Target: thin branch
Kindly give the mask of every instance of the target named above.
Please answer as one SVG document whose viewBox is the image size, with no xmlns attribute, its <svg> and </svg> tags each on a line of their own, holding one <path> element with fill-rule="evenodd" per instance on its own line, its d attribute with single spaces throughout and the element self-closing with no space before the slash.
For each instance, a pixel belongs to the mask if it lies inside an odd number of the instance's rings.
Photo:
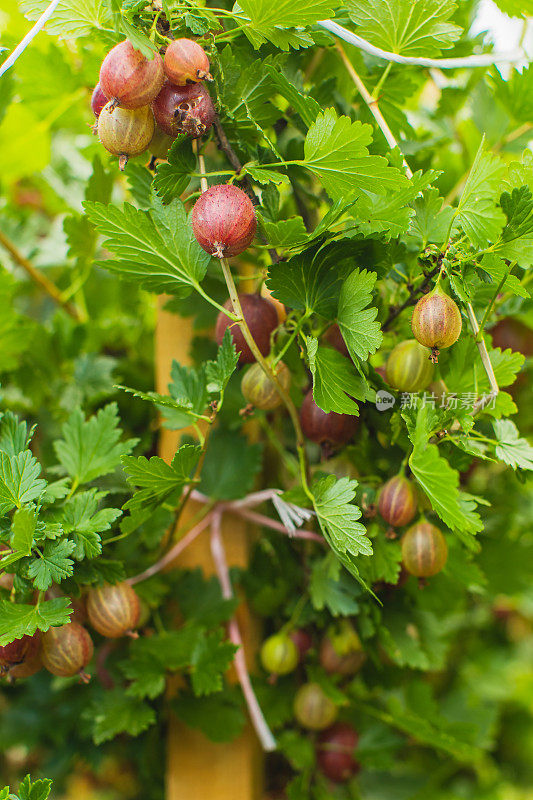
<svg viewBox="0 0 533 800">
<path fill-rule="evenodd" d="M 24 257 L 13 242 L 0 230 L 0 243 L 10 254 L 15 262 L 25 271 L 32 281 L 42 288 L 52 299 L 66 310 L 75 320 L 80 321 L 81 317 L 76 307 L 69 302 L 64 300 L 60 291 L 56 285 L 45 275 L 41 271 L 34 267 L 28 259 Z"/>
<path fill-rule="evenodd" d="M 325 544 L 324 538 L 318 534 L 311 531 L 297 529 L 295 532 L 291 533 L 287 530 L 286 526 L 281 523 L 266 516 L 242 507 L 235 510 L 235 513 L 245 519 L 289 536 L 291 538 L 308 540 L 320 543 Z"/>
<path fill-rule="evenodd" d="M 419 57 L 408 57 L 399 55 L 374 46 L 361 37 L 333 21 L 328 19 L 317 22 L 317 24 L 345 41 L 374 56 L 394 63 L 414 65 L 444 69 L 454 69 L 460 67 L 472 68 L 489 66 L 496 63 L 513 63 L 525 61 L 524 52 L 482 54 L 464 57 L 443 59 L 435 59 Z"/>
<path fill-rule="evenodd" d="M 181 539 L 160 559 L 141 573 L 126 580 L 130 585 L 134 585 L 151 577 L 159 572 L 181 554 L 211 522 L 213 513 L 206 516 Z"/>
<path fill-rule="evenodd" d="M 486 345 L 471 303 L 469 302 L 465 304 L 469 320 L 485 371 L 488 377 L 491 391 L 491 400 L 498 394 L 499 390 L 498 384 L 495 375 Z M 482 407 L 490 401 L 486 401 Z"/>
<path fill-rule="evenodd" d="M 249 712 L 252 723 L 263 748 L 266 753 L 276 750 L 277 745 L 263 714 L 252 685 L 246 662 L 242 638 L 236 618 L 234 616 L 229 623 L 228 628 L 229 637 L 233 644 L 238 648 L 234 657 L 234 664 L 237 675 Z M 212 519 L 211 542 L 211 552 L 222 591 L 222 595 L 226 600 L 234 597 L 221 532 L 221 517 L 220 513 L 215 513 Z"/>
<path fill-rule="evenodd" d="M 3 63 L 0 67 L 0 77 L 10 68 L 11 68 L 24 51 L 50 18 L 61 0 L 53 0 L 39 18 L 35 24 L 24 37 L 12 53 Z"/>
<path fill-rule="evenodd" d="M 392 309 L 382 326 L 382 330 L 387 330 L 395 319 L 408 307 L 415 305 L 418 299 L 418 295 L 422 294 L 429 286 L 433 277 L 439 272 L 440 267 L 438 266 L 431 270 L 428 274 L 420 286 L 411 289 L 409 296 L 400 306 Z"/>
</svg>

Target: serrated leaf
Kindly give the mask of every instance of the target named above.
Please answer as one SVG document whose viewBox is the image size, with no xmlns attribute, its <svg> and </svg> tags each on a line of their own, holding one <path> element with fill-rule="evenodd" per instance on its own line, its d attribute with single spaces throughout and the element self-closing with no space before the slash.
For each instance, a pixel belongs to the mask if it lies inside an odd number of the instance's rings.
<svg viewBox="0 0 533 800">
<path fill-rule="evenodd" d="M 112 739 L 119 734 L 127 734 L 131 736 L 137 736 L 153 724 L 156 720 L 155 711 L 145 703 L 129 695 L 121 687 L 104 692 L 84 714 L 91 726 L 93 741 L 97 746 Z"/>
<path fill-rule="evenodd" d="M 493 426 L 497 441 L 495 453 L 500 460 L 509 465 L 514 469 L 518 469 L 533 470 L 533 449 L 526 439 L 519 436 L 519 432 L 514 423 L 510 420 L 494 420 Z"/>
<path fill-rule="evenodd" d="M 259 30 L 277 27 L 283 28 L 292 27 L 302 27 L 333 15 L 335 6 L 331 0 L 281 0 L 275 7 L 267 0 L 239 0 L 239 4 L 243 11 L 250 17 L 254 29 Z"/>
<path fill-rule="evenodd" d="M 313 606 L 316 610 L 321 611 L 325 608 L 334 616 L 348 616 L 359 612 L 359 604 L 356 598 L 362 593 L 358 583 L 345 571 L 341 569 L 341 563 L 332 551 L 326 557 L 313 564 L 309 586 L 310 595 Z"/>
<path fill-rule="evenodd" d="M 0 423 L 0 451 L 4 452 L 9 456 L 14 456 L 28 449 L 34 432 L 34 428 L 28 429 L 27 421 L 19 420 L 17 416 L 8 410 L 2 415 Z"/>
<path fill-rule="evenodd" d="M 288 186 L 290 183 L 288 176 L 282 173 L 266 168 L 262 168 L 260 164 L 247 164 L 243 167 L 249 175 L 260 184 L 265 185 L 269 183 L 272 183 L 278 186 L 283 184 Z"/>
<path fill-rule="evenodd" d="M 50 794 L 52 783 L 51 779 L 43 779 L 31 780 L 30 775 L 26 775 L 19 785 L 18 796 L 19 800 L 46 800 Z"/>
<path fill-rule="evenodd" d="M 123 506 L 129 509 L 137 509 L 142 508 L 144 504 L 159 504 L 171 497 L 175 497 L 191 479 L 192 473 L 196 466 L 201 450 L 199 446 L 186 444 L 181 446 L 177 451 L 170 465 L 160 458 L 153 455 L 149 460 L 142 456 L 137 458 L 130 456 L 123 456 L 122 463 L 129 483 L 141 489 Z"/>
<path fill-rule="evenodd" d="M 223 500 L 231 500 L 240 498 L 253 489 L 255 477 L 261 465 L 261 458 L 262 448 L 260 444 L 249 444 L 246 438 L 237 432 L 223 428 L 217 428 L 212 433 L 209 440 L 199 486 L 199 490 L 214 499 Z"/>
<path fill-rule="evenodd" d="M 222 342 L 218 349 L 216 361 L 208 361 L 206 367 L 207 391 L 212 392 L 223 392 L 236 368 L 238 363 L 238 357 L 229 328 L 227 328 L 224 333 Z"/>
<path fill-rule="evenodd" d="M 383 338 L 379 324 L 375 320 L 378 312 L 376 308 L 366 308 L 372 301 L 372 293 L 377 276 L 376 274 L 365 270 L 356 269 L 344 281 L 340 291 L 337 318 L 342 335 L 352 359 L 366 361 L 370 355 L 376 352 L 380 346 Z"/>
<path fill-rule="evenodd" d="M 497 205 L 501 180 L 505 171 L 505 165 L 497 156 L 484 150 L 484 141 L 480 145 L 457 207 L 454 214 L 466 235 L 475 246 L 482 248 L 491 242 L 495 242 L 499 237 L 505 222 L 505 217 L 503 212 Z"/>
<path fill-rule="evenodd" d="M 46 541 L 43 549 L 39 556 L 32 559 L 29 564 L 27 572 L 29 577 L 33 579 L 34 586 L 41 591 L 46 591 L 54 583 L 58 584 L 65 578 L 70 577 L 73 573 L 73 562 L 70 556 L 75 548 L 75 543 L 65 539 L 54 541 Z"/>
<path fill-rule="evenodd" d="M 342 555 L 356 556 L 360 554 L 367 555 L 372 555 L 372 545 L 366 534 L 365 526 L 356 521 L 361 517 L 361 510 L 350 502 L 354 499 L 357 482 L 346 478 L 337 479 L 333 474 L 322 478 L 312 486 L 313 504 L 322 532 L 334 551 Z"/>
<path fill-rule="evenodd" d="M 190 174 L 195 171 L 196 159 L 191 147 L 191 140 L 184 135 L 177 138 L 172 145 L 167 156 L 167 162 L 158 164 L 153 184 L 154 189 L 163 199 L 166 204 L 186 190 L 191 179 Z"/>
<path fill-rule="evenodd" d="M 45 632 L 52 626 L 57 626 L 69 623 L 72 610 L 69 598 L 62 597 L 40 602 L 36 605 L 31 605 L 19 603 L 13 603 L 0 599 L 0 646 L 3 646 L 25 635 L 33 635 L 37 629 Z"/>
<path fill-rule="evenodd" d="M 0 515 L 4 514 L 15 507 L 19 508 L 24 504 L 29 503 L 40 495 L 46 487 L 46 480 L 39 478 L 42 468 L 29 449 L 11 457 L 5 452 L 0 451 Z"/>
<path fill-rule="evenodd" d="M 326 412 L 333 411 L 337 413 L 359 416 L 359 406 L 354 400 L 364 401 L 373 397 L 373 392 L 368 385 L 365 379 L 357 373 L 354 364 L 333 348 L 318 347 L 318 340 L 311 337 L 306 337 L 309 365 L 313 378 L 313 397 L 318 406 Z"/>
<path fill-rule="evenodd" d="M 267 219 L 260 214 L 260 219 L 261 225 L 265 232 L 268 244 L 272 247 L 277 248 L 290 247 L 305 243 L 308 238 L 308 235 L 302 217 L 293 217 L 288 219 L 275 222 Z"/>
<path fill-rule="evenodd" d="M 437 188 L 430 188 L 423 192 L 421 196 L 415 199 L 412 204 L 415 214 L 410 223 L 409 235 L 418 238 L 424 247 L 429 243 L 442 244 L 445 240 L 454 212 L 452 206 L 444 206 Z"/>
<path fill-rule="evenodd" d="M 108 508 L 98 509 L 98 504 L 101 496 L 96 490 L 92 489 L 86 492 L 77 493 L 71 498 L 67 500 L 62 509 L 58 513 L 65 533 L 72 536 L 76 546 L 72 556 L 78 560 L 85 558 L 93 558 L 101 553 L 102 549 L 100 533 L 109 529 L 112 524 L 121 514 L 120 509 Z"/>
<path fill-rule="evenodd" d="M 61 0 L 52 17 L 47 23 L 46 30 L 51 35 L 70 39 L 88 35 L 96 29 L 112 28 L 112 17 L 103 0 Z M 50 5 L 49 0 L 20 0 L 20 10 L 31 20 L 37 20 Z"/>
<path fill-rule="evenodd" d="M 238 648 L 232 643 L 224 639 L 224 633 L 219 629 L 199 637 L 191 655 L 191 679 L 193 690 L 196 696 L 201 696 L 222 690 L 223 685 L 223 676 L 230 666 L 235 653 Z"/>
<path fill-rule="evenodd" d="M 30 553 L 36 526 L 36 516 L 35 509 L 28 507 L 17 508 L 13 517 L 11 538 L 10 542 L 12 547 L 20 556 L 27 555 Z"/>
</svg>

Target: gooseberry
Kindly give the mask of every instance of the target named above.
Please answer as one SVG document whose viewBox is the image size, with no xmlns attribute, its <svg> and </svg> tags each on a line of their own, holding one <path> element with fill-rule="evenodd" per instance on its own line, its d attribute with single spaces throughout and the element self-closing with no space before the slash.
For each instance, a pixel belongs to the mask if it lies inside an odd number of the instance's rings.
<svg viewBox="0 0 533 800">
<path fill-rule="evenodd" d="M 427 388 L 431 382 L 433 375 L 434 367 L 431 361 L 431 352 L 414 339 L 410 339 L 400 343 L 392 350 L 387 361 L 385 374 L 387 383 L 397 390 L 404 392 L 418 392 Z"/>
<path fill-rule="evenodd" d="M 276 311 L 271 302 L 256 294 L 240 294 L 239 298 L 244 318 L 254 340 L 263 356 L 269 355 L 271 346 L 271 335 L 278 326 L 278 319 Z M 255 357 L 250 349 L 238 324 L 221 311 L 216 319 L 215 336 L 218 346 L 222 343 L 225 331 L 229 327 L 233 342 L 239 355 L 239 364 L 251 363 L 255 362 Z M 232 303 L 229 299 L 224 305 L 228 310 L 232 310 Z"/>
<path fill-rule="evenodd" d="M 390 525 L 394 527 L 407 525 L 415 516 L 417 509 L 417 496 L 414 484 L 402 475 L 397 475 L 388 480 L 382 488 L 379 498 L 378 507 L 379 512 L 383 519 Z"/>
<path fill-rule="evenodd" d="M 347 347 L 338 324 L 335 324 L 330 327 L 324 336 L 325 341 L 327 342 L 335 349 L 344 356 L 349 358 L 350 356 L 349 351 Z"/>
<path fill-rule="evenodd" d="M 313 640 L 311 634 L 307 631 L 303 629 L 294 629 L 289 635 L 296 646 L 298 651 L 299 661 L 303 662 L 308 652 L 313 647 Z"/>
<path fill-rule="evenodd" d="M 278 675 L 284 675 L 293 671 L 297 666 L 299 659 L 298 649 L 289 635 L 283 633 L 279 633 L 271 636 L 265 640 L 261 648 L 260 655 L 262 665 L 267 672 Z"/>
<path fill-rule="evenodd" d="M 6 645 L 0 647 L 0 673 L 7 672 L 11 675 L 14 668 L 34 658 L 39 651 L 41 635 L 38 630 L 34 635 L 25 635 Z"/>
<path fill-rule="evenodd" d="M 118 638 L 131 633 L 137 627 L 140 617 L 140 606 L 139 599 L 134 589 L 126 581 L 114 585 L 108 584 L 92 588 L 87 595 L 87 611 L 89 623 L 98 633 L 108 638 Z"/>
<path fill-rule="evenodd" d="M 201 247 L 210 254 L 218 258 L 234 256 L 244 251 L 251 243 L 255 235 L 257 224 L 254 207 L 250 199 L 246 193 L 234 185 L 219 184 L 211 187 L 202 194 L 195 204 L 192 216 L 192 225 L 194 234 Z"/>
<path fill-rule="evenodd" d="M 294 713 L 297 720 L 302 727 L 312 730 L 323 730 L 332 725 L 337 716 L 338 710 L 336 705 L 325 693 L 319 684 L 315 683 L 307 683 L 299 688 L 295 696 L 294 703 Z"/>
<path fill-rule="evenodd" d="M 410 574 L 419 577 L 430 577 L 441 571 L 446 564 L 448 550 L 446 541 L 442 533 L 437 527 L 426 521 L 417 523 L 409 528 L 402 538 L 401 545 L 403 565 Z"/>
<path fill-rule="evenodd" d="M 280 406 L 283 402 L 275 384 L 265 373 L 261 365 L 255 363 L 246 372 L 241 382 L 241 390 L 244 397 L 248 403 L 261 410 L 270 411 Z M 290 387 L 291 377 L 290 371 L 284 363 L 280 361 L 275 366 L 275 373 L 282 387 L 287 391 Z"/>
<path fill-rule="evenodd" d="M 153 109 L 156 122 L 165 133 L 174 138 L 180 133 L 184 133 L 193 138 L 198 138 L 207 132 L 213 123 L 215 116 L 215 110 L 210 95 L 203 84 L 194 84 L 178 87 L 167 81 L 153 102 Z"/>
<path fill-rule="evenodd" d="M 83 680 L 88 680 L 88 676 L 83 671 L 84 667 L 90 662 L 93 654 L 93 643 L 87 630 L 75 621 L 59 627 L 51 627 L 42 637 L 42 662 L 44 667 L 54 675 L 62 677 L 69 677 L 79 674 Z"/>
<path fill-rule="evenodd" d="M 167 48 L 164 60 L 164 71 L 169 80 L 174 84 L 179 86 L 204 80 L 212 80 L 209 70 L 210 66 L 208 58 L 203 48 L 195 41 L 182 37 L 171 42 Z"/>
<path fill-rule="evenodd" d="M 354 751 L 357 746 L 359 738 L 358 734 L 352 726 L 346 723 L 338 722 L 320 734 L 317 745 L 317 762 L 320 769 L 328 779 L 337 783 L 344 783 L 359 771 L 360 767 L 354 755 Z"/>
<path fill-rule="evenodd" d="M 91 109 L 95 117 L 98 118 L 103 108 L 108 103 L 108 99 L 104 93 L 101 88 L 100 83 L 98 83 L 95 87 L 92 93 L 91 100 Z"/>
<path fill-rule="evenodd" d="M 432 360 L 437 363 L 439 349 L 449 347 L 456 342 L 461 332 L 462 326 L 461 314 L 457 305 L 452 298 L 448 295 L 437 285 L 434 290 L 421 298 L 415 306 L 411 322 L 411 328 L 416 339 L 421 344 L 432 349 Z"/>
<path fill-rule="evenodd" d="M 118 105 L 127 109 L 134 109 L 149 105 L 159 92 L 164 82 L 163 60 L 157 52 L 152 59 L 146 58 L 140 51 L 135 49 L 130 40 L 125 40 L 112 48 L 101 64 L 99 81 L 101 90 L 111 101 L 114 107 Z"/>
<path fill-rule="evenodd" d="M 154 117 L 150 106 L 145 106 L 141 108 L 131 109 L 113 108 L 112 103 L 108 103 L 102 110 L 98 119 L 97 131 L 101 142 L 106 149 L 114 155 L 119 156 L 119 167 L 123 170 L 129 158 L 139 155 L 145 151 L 151 140 L 155 129 Z"/>
<path fill-rule="evenodd" d="M 366 660 L 366 655 L 363 650 L 361 642 L 357 633 L 349 621 L 345 620 L 343 625 L 337 630 L 332 629 L 324 636 L 320 644 L 319 657 L 321 665 L 327 673 L 345 676 L 354 675 L 359 671 Z"/>
<path fill-rule="evenodd" d="M 355 416 L 333 412 L 325 412 L 314 402 L 312 390 L 310 390 L 305 397 L 300 410 L 300 420 L 304 434 L 310 440 L 319 444 L 328 444 L 332 446 L 339 446 L 347 443 L 353 436 L 358 426 L 358 420 Z"/>
</svg>

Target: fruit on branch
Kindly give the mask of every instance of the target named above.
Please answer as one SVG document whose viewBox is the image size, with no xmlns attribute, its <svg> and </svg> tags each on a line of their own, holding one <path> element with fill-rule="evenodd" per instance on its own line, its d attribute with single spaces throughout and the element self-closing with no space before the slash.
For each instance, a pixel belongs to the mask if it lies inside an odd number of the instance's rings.
<svg viewBox="0 0 533 800">
<path fill-rule="evenodd" d="M 260 655 L 261 662 L 265 670 L 271 674 L 280 675 L 284 675 L 293 671 L 298 664 L 299 658 L 298 648 L 289 635 L 283 633 L 279 633 L 271 636 L 265 640 L 261 648 Z"/>
<path fill-rule="evenodd" d="M 101 64 L 99 81 L 101 89 L 114 105 L 129 109 L 134 109 L 149 105 L 159 92 L 164 82 L 163 60 L 157 52 L 151 60 L 146 58 L 140 51 L 135 49 L 129 40 L 125 40 L 112 48 Z"/>
<path fill-rule="evenodd" d="M 182 86 L 207 79 L 212 80 L 209 70 L 210 66 L 208 57 L 204 50 L 196 41 L 186 38 L 181 38 L 171 42 L 167 48 L 164 60 L 164 71 L 168 79 L 177 86 Z"/>
<path fill-rule="evenodd" d="M 176 86 L 167 81 L 153 102 L 153 109 L 156 122 L 165 133 L 174 138 L 183 132 L 192 138 L 197 138 L 205 134 L 212 125 L 215 117 L 215 110 L 210 95 L 203 84 L 192 84 L 185 86 Z"/>
<path fill-rule="evenodd" d="M 123 170 L 129 158 L 142 154 L 150 143 L 155 129 L 154 117 L 150 106 L 134 109 L 113 108 L 112 103 L 108 103 L 102 110 L 98 119 L 97 131 L 101 144 L 111 153 L 119 157 L 120 170 Z"/>
<path fill-rule="evenodd" d="M 319 658 L 321 666 L 330 674 L 348 676 L 356 674 L 367 659 L 358 635 L 349 620 L 343 620 L 338 629 L 332 628 L 323 638 L 320 645 Z"/>
<path fill-rule="evenodd" d="M 345 357 L 350 358 L 350 355 L 338 324 L 333 324 L 327 331 L 324 336 L 324 340 Z"/>
<path fill-rule="evenodd" d="M 42 662 L 44 667 L 53 674 L 62 677 L 71 677 L 78 674 L 86 681 L 87 677 L 83 672 L 84 667 L 90 662 L 93 654 L 93 644 L 90 636 L 86 629 L 77 623 L 72 622 L 59 627 L 51 627 L 42 637 Z"/>
<path fill-rule="evenodd" d="M 337 722 L 319 735 L 317 745 L 317 762 L 320 769 L 327 778 L 336 783 L 345 783 L 359 771 L 360 765 L 355 758 L 354 751 L 357 746 L 359 738 L 358 734 L 352 726 L 343 722 Z"/>
<path fill-rule="evenodd" d="M 194 234 L 201 247 L 210 254 L 218 258 L 234 256 L 244 251 L 251 243 L 255 235 L 257 224 L 254 206 L 246 193 L 234 185 L 219 184 L 211 187 L 202 194 L 195 204 L 192 216 L 192 225 Z"/>
<path fill-rule="evenodd" d="M 519 352 L 528 357 L 533 356 L 533 330 L 517 319 L 510 318 L 506 318 L 499 321 L 490 331 L 493 347 L 498 347 L 502 350 L 509 349 Z"/>
<path fill-rule="evenodd" d="M 309 390 L 305 397 L 300 410 L 300 420 L 303 432 L 308 439 L 319 444 L 335 446 L 340 446 L 347 443 L 353 436 L 358 426 L 358 420 L 355 416 L 333 412 L 325 412 L 314 402 L 312 390 Z"/>
<path fill-rule="evenodd" d="M 414 518 L 418 506 L 416 488 L 412 482 L 402 475 L 398 475 L 393 477 L 382 487 L 378 503 L 378 510 L 383 519 L 390 525 L 394 527 L 400 527 L 408 524 Z"/>
<path fill-rule="evenodd" d="M 99 82 L 95 87 L 92 93 L 91 100 L 91 109 L 95 117 L 98 118 L 102 110 L 109 100 L 102 90 Z"/>
<path fill-rule="evenodd" d="M 256 294 L 241 294 L 239 297 L 244 319 L 257 346 L 263 356 L 269 355 L 271 347 L 271 335 L 278 326 L 278 317 L 275 309 L 271 302 Z M 217 318 L 215 330 L 215 336 L 218 346 L 222 343 L 225 331 L 229 327 L 233 342 L 239 355 L 239 364 L 253 363 L 255 358 L 245 339 L 239 324 L 230 319 L 226 314 L 220 312 Z M 224 305 L 226 309 L 233 310 L 231 300 L 227 300 Z"/>
<path fill-rule="evenodd" d="M 100 634 L 108 638 L 119 638 L 127 634 L 131 634 L 138 625 L 140 617 L 140 601 L 135 591 L 126 581 L 114 585 L 108 584 L 92 588 L 87 594 L 87 611 L 89 623 Z"/>
<path fill-rule="evenodd" d="M 448 550 L 446 541 L 442 533 L 437 527 L 426 521 L 421 521 L 410 527 L 402 538 L 401 545 L 403 565 L 410 574 L 419 577 L 430 577 L 441 571 L 446 565 Z"/>
<path fill-rule="evenodd" d="M 38 630 L 34 635 L 25 635 L 4 646 L 0 647 L 0 674 L 7 673 L 12 677 L 23 677 L 24 675 L 15 675 L 16 669 L 36 659 L 39 653 L 41 639 L 41 635 Z"/>
<path fill-rule="evenodd" d="M 411 328 L 416 339 L 421 344 L 432 349 L 432 360 L 437 363 L 439 349 L 449 347 L 457 341 L 462 329 L 462 322 L 460 310 L 452 298 L 443 291 L 438 283 L 434 290 L 421 298 L 415 306 L 411 322 Z"/>
<path fill-rule="evenodd" d="M 296 646 L 298 651 L 298 657 L 300 663 L 304 661 L 308 652 L 313 647 L 313 640 L 311 634 L 307 631 L 303 629 L 294 629 L 289 635 Z"/>
<path fill-rule="evenodd" d="M 283 402 L 275 384 L 265 373 L 260 364 L 255 363 L 248 370 L 243 377 L 241 384 L 241 390 L 245 399 L 248 403 L 261 410 L 270 411 L 280 406 Z M 280 361 L 275 366 L 275 373 L 283 388 L 287 391 L 290 387 L 291 377 L 290 371 L 284 363 Z"/>
<path fill-rule="evenodd" d="M 337 717 L 338 709 L 334 702 L 325 693 L 319 684 L 315 683 L 307 683 L 300 687 L 296 694 L 294 702 L 294 713 L 297 720 L 302 727 L 312 730 L 323 730 L 331 726 Z"/>
<path fill-rule="evenodd" d="M 431 382 L 434 371 L 434 367 L 431 361 L 431 354 L 429 350 L 421 345 L 415 338 L 400 343 L 392 350 L 386 364 L 386 380 L 389 385 L 402 392 L 419 392 L 427 388 Z"/>
</svg>

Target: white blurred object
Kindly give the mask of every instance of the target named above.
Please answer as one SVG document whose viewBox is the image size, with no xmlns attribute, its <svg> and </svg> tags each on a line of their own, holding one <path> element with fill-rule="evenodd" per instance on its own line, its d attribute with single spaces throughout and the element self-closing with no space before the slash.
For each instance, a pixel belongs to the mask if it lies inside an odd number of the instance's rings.
<svg viewBox="0 0 533 800">
<path fill-rule="evenodd" d="M 526 20 L 509 17 L 501 11 L 493 0 L 481 0 L 480 6 L 471 30 L 472 34 L 476 35 L 486 31 L 495 45 L 496 50 L 514 51 L 520 49 L 524 50 L 524 66 L 533 56 L 533 21 L 530 17 Z"/>
</svg>

